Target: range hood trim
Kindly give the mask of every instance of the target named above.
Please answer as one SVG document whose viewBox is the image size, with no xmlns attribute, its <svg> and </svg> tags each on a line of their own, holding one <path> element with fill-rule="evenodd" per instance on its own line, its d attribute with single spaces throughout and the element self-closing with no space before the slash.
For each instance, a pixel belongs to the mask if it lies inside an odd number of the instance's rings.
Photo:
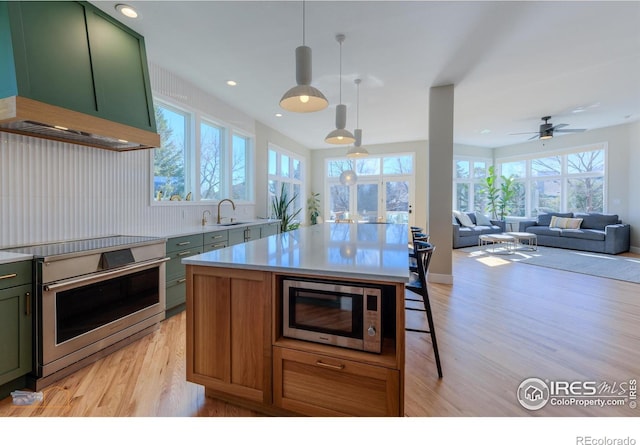
<svg viewBox="0 0 640 445">
<path fill-rule="evenodd" d="M 64 108 L 48 104 L 20 96 L 11 96 L 0 100 L 0 131 L 8 132 L 80 145 L 115 151 L 126 151 L 155 148 L 160 147 L 160 138 L 159 134 Z M 10 124 L 28 121 L 35 124 L 42 124 L 43 128 L 66 127 L 70 133 L 74 133 L 75 138 L 65 137 L 68 133 L 63 130 L 56 131 L 56 135 L 38 133 L 31 131 L 24 131 L 17 128 L 9 128 Z M 78 133 L 87 133 L 79 140 L 77 136 Z M 108 139 L 113 143 L 105 144 L 104 139 Z"/>
</svg>

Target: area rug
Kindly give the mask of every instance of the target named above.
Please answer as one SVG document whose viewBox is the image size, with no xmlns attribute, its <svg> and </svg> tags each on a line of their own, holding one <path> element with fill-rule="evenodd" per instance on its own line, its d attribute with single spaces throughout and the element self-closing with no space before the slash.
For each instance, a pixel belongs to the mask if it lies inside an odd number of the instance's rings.
<svg viewBox="0 0 640 445">
<path fill-rule="evenodd" d="M 609 255 L 598 253 L 547 247 L 538 247 L 538 251 L 522 250 L 517 250 L 509 254 L 503 249 L 496 249 L 495 253 L 490 252 L 484 247 L 469 247 L 456 250 L 467 252 L 470 256 L 479 258 L 493 256 L 510 261 L 557 269 L 636 283 L 640 283 L 640 256 Z"/>
</svg>

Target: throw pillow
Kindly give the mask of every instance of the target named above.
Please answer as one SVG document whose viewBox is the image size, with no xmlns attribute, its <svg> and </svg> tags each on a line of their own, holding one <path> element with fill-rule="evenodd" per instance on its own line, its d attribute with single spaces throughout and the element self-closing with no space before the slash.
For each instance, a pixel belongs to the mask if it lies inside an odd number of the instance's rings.
<svg viewBox="0 0 640 445">
<path fill-rule="evenodd" d="M 477 225 L 480 226 L 491 226 L 492 224 L 488 217 L 480 212 L 475 212 L 475 216 Z"/>
<path fill-rule="evenodd" d="M 552 216 L 549 227 L 551 228 L 572 229 L 579 229 L 581 224 L 583 220 L 582 218 L 566 218 L 562 217 Z"/>
<path fill-rule="evenodd" d="M 472 221 L 470 217 L 466 213 L 459 211 L 453 211 L 454 216 L 456 217 L 462 226 L 467 227 L 475 227 L 475 225 Z"/>
</svg>

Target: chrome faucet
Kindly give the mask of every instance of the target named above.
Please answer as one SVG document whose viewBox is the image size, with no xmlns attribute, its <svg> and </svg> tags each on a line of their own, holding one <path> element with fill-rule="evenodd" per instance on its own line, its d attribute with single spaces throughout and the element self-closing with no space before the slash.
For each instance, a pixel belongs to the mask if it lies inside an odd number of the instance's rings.
<svg viewBox="0 0 640 445">
<path fill-rule="evenodd" d="M 208 212 L 209 216 L 211 216 L 211 212 L 208 210 L 204 210 L 202 216 L 202 222 L 201 220 L 202 226 L 205 226 L 207 224 L 207 220 L 206 215 Z"/>
<path fill-rule="evenodd" d="M 217 206 L 217 224 L 220 224 L 221 222 L 220 207 L 223 202 L 227 201 L 231 203 L 233 210 L 237 209 L 236 208 L 235 203 L 230 199 L 226 198 L 219 201 L 219 202 Z"/>
</svg>

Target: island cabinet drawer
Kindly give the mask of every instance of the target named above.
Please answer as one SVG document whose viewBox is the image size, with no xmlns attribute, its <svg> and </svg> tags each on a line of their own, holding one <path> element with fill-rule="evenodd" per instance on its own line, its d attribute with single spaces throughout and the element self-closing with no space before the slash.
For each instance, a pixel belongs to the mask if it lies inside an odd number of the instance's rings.
<svg viewBox="0 0 640 445">
<path fill-rule="evenodd" d="M 399 416 L 399 371 L 391 369 L 348 360 L 339 359 L 323 355 L 274 346 L 273 351 L 273 372 L 274 406 L 308 416 L 365 416 L 369 417 L 392 416 Z"/>
<path fill-rule="evenodd" d="M 177 237 L 168 239 L 166 246 L 166 253 L 172 252 L 191 249 L 196 248 L 200 248 L 202 245 L 202 237 L 201 233 L 196 235 L 190 235 Z"/>
</svg>

